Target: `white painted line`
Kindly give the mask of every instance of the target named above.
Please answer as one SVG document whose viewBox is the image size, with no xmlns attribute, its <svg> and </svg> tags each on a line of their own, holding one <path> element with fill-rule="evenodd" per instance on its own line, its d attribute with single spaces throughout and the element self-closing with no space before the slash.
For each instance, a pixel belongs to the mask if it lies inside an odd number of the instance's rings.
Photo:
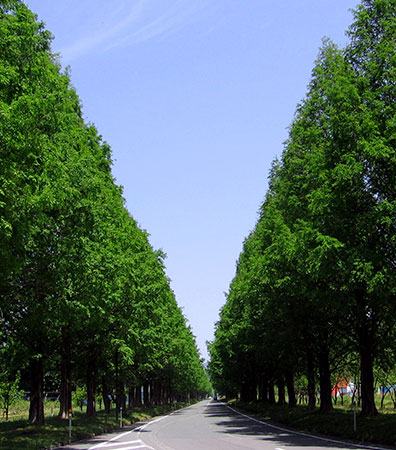
<svg viewBox="0 0 396 450">
<path fill-rule="evenodd" d="M 138 438 L 139 436 L 141 431 L 145 429 L 148 426 L 152 424 L 160 421 L 170 416 L 168 415 L 167 415 L 151 421 L 133 430 L 134 431 L 138 431 Z"/>
<path fill-rule="evenodd" d="M 114 447 L 119 446 L 123 446 L 133 444 L 141 444 L 142 442 L 140 439 L 139 440 L 125 441 L 117 443 L 113 441 L 113 442 L 108 441 L 101 447 L 104 448 L 108 446 Z"/>
<path fill-rule="evenodd" d="M 357 444 L 325 438 L 313 435 L 306 433 L 289 430 L 278 426 L 273 425 L 267 422 L 263 421 L 257 419 L 242 413 L 234 409 L 225 403 L 221 403 L 234 412 L 251 420 L 269 427 L 275 429 L 292 434 L 298 435 L 327 442 L 332 443 L 340 444 L 342 445 L 351 446 L 363 449 L 378 450 L 387 450 L 386 448 L 380 447 L 369 446 L 361 444 Z"/>
<path fill-rule="evenodd" d="M 140 445 L 131 447 L 126 447 L 121 450 L 132 450 L 136 449 L 143 448 L 154 450 L 156 450 L 147 445 L 143 444 L 144 445 Z"/>
<path fill-rule="evenodd" d="M 111 450 L 116 447 L 117 447 L 121 450 L 132 450 L 142 448 L 146 448 L 154 450 L 153 448 L 147 445 L 141 440 L 139 439 L 140 440 L 125 441 L 117 443 L 108 441 L 100 448 Z"/>
<path fill-rule="evenodd" d="M 88 448 L 88 450 L 93 450 L 98 448 L 102 448 L 111 445 L 117 445 L 115 444 L 109 444 L 109 443 L 119 439 L 120 438 L 130 434 L 136 430 L 135 429 L 119 434 L 105 442 L 100 443 Z"/>
<path fill-rule="evenodd" d="M 112 445 L 118 445 L 116 444 L 110 444 L 108 443 L 113 442 L 118 439 L 134 432 L 138 432 L 137 437 L 139 437 L 141 431 L 150 425 L 166 418 L 183 409 L 185 409 L 189 408 L 194 405 L 190 405 L 192 406 L 185 407 L 175 411 L 165 416 L 160 417 L 147 423 L 143 425 L 126 432 L 119 434 L 105 442 L 103 442 L 88 448 L 88 450 L 95 450 L 93 449 L 101 448 Z M 147 445 L 146 446 L 146 447 L 152 450 L 156 450 L 151 447 Z M 144 441 L 140 441 L 143 443 L 144 445 Z"/>
</svg>

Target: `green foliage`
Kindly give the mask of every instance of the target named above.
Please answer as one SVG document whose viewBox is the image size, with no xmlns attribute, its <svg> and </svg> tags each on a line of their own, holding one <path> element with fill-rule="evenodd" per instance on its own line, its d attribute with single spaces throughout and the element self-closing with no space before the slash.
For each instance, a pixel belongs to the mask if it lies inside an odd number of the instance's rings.
<svg viewBox="0 0 396 450">
<path fill-rule="evenodd" d="M 306 96 L 297 109 L 281 159 L 274 163 L 270 176 L 268 193 L 255 228 L 246 240 L 237 265 L 237 271 L 216 329 L 215 339 L 210 348 L 211 356 L 210 371 L 216 389 L 225 394 L 229 389 L 245 397 L 244 388 L 249 384 L 252 399 L 257 398 L 257 388 L 276 382 L 280 390 L 287 378 L 292 381 L 292 375 L 305 375 L 314 405 L 315 384 L 320 381 L 321 408 L 331 409 L 331 374 L 354 372 L 355 382 L 361 382 L 362 415 L 375 415 L 373 366 L 385 367 L 382 355 L 390 350 L 394 356 L 393 340 L 396 322 L 395 316 L 396 207 L 395 198 L 396 160 L 394 122 L 396 117 L 395 94 L 396 5 L 394 0 L 364 0 L 355 12 L 355 21 L 349 30 L 350 42 L 345 50 L 339 50 L 330 40 L 325 40 L 317 58 Z M 358 380 L 354 365 L 357 355 L 360 359 L 360 372 Z"/>
<path fill-rule="evenodd" d="M 82 410 L 84 405 L 84 401 L 86 401 L 86 389 L 82 388 L 84 387 L 77 386 L 75 390 L 73 391 L 72 396 L 72 403 L 78 405 L 81 411 Z"/>
<path fill-rule="evenodd" d="M 11 408 L 21 396 L 21 392 L 19 388 L 20 378 L 19 372 L 14 379 L 10 379 L 10 375 L 7 371 L 3 371 L 0 375 L 0 407 L 2 411 L 4 417 L 8 420 L 10 407 Z"/>
<path fill-rule="evenodd" d="M 0 337 L 0 368 L 9 357 L 13 371 L 23 369 L 21 383 L 32 392 L 30 421 L 44 423 L 41 401 L 43 380 L 61 380 L 52 389 L 61 389 L 61 407 L 64 413 L 72 385 L 87 387 L 85 396 L 93 409 L 101 380 L 111 380 L 109 390 L 119 400 L 128 388 L 156 381 L 165 385 L 177 395 L 184 398 L 192 392 L 204 395 L 203 383 L 206 378 L 194 340 L 178 307 L 166 276 L 163 261 L 164 255 L 151 247 L 147 233 L 140 229 L 125 207 L 121 188 L 116 185 L 111 173 L 111 150 L 92 125 L 84 124 L 79 97 L 71 85 L 68 73 L 63 71 L 50 49 L 51 35 L 21 0 L 11 0 L 0 4 L 0 176 L 0 288 L 2 333 Z"/>
</svg>

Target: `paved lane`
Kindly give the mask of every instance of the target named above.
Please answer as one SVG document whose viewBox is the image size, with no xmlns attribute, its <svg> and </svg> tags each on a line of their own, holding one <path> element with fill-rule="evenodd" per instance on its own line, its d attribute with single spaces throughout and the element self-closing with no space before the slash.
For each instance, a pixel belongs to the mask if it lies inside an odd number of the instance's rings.
<svg viewBox="0 0 396 450">
<path fill-rule="evenodd" d="M 280 450 L 321 449 L 325 450 L 338 449 L 363 449 L 368 447 L 339 443 L 311 437 L 302 433 L 299 434 L 268 425 L 232 410 L 223 403 L 212 401 L 205 401 L 191 407 L 178 411 L 156 422 L 149 424 L 139 431 L 137 435 L 145 444 L 157 450 L 232 450 L 251 449 Z"/>
<path fill-rule="evenodd" d="M 372 449 L 382 449 L 383 447 L 361 446 L 312 437 L 303 433 L 296 433 L 264 423 L 259 420 L 233 410 L 223 403 L 214 401 L 204 401 L 190 407 L 174 412 L 167 416 L 160 417 L 148 423 L 121 433 L 104 436 L 99 436 L 88 442 L 72 445 L 65 448 L 72 450 L 132 450 L 136 449 L 161 450 L 240 450 L 244 449 L 263 450 L 288 450 L 315 449 L 324 450 L 347 449 L 355 450 Z"/>
</svg>

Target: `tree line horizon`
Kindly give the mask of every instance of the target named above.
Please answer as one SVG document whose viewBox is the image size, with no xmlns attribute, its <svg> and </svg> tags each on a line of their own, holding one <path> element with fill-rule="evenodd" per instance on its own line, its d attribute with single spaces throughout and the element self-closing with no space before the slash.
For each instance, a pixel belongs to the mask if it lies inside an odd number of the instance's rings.
<svg viewBox="0 0 396 450">
<path fill-rule="evenodd" d="M 114 398 L 117 412 L 123 407 L 141 404 L 141 387 L 144 386 L 144 402 L 153 405 L 204 397 L 212 391 L 192 331 L 178 305 L 165 272 L 164 253 L 153 249 L 149 242 L 147 232 L 141 229 L 126 209 L 121 187 L 117 186 L 111 172 L 111 150 L 93 125 L 84 121 L 81 104 L 67 72 L 62 69 L 57 56 L 51 52 L 52 35 L 21 0 L 2 0 L 0 4 L 0 324 L 0 400 L 7 409 L 11 391 L 22 389 L 30 392 L 29 422 L 44 424 L 43 391 L 60 391 L 60 417 L 66 417 L 72 405 L 72 391 L 77 388 L 86 389 L 87 415 L 95 415 L 97 396 L 102 395 L 106 412 L 110 411 L 110 396 Z"/>
<path fill-rule="evenodd" d="M 396 0 L 362 0 L 353 13 L 353 22 L 346 33 L 350 41 L 341 49 L 325 38 L 314 67 L 306 96 L 298 106 L 280 159 L 274 161 L 269 176 L 269 187 L 255 227 L 245 240 L 229 290 L 216 327 L 214 340 L 209 345 L 209 370 L 214 390 L 230 398 L 237 396 L 243 401 L 275 402 L 275 391 L 278 403 L 296 406 L 296 388 L 307 396 L 309 408 L 315 409 L 319 396 L 320 410 L 325 412 L 333 408 L 331 391 L 337 377 L 354 379 L 362 416 L 376 416 L 375 391 L 377 385 L 396 385 L 396 63 Z"/>
</svg>

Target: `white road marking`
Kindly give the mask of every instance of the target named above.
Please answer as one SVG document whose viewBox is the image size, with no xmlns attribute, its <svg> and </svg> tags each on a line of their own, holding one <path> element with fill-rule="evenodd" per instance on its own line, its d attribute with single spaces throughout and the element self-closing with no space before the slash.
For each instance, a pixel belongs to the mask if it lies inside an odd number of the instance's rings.
<svg viewBox="0 0 396 450">
<path fill-rule="evenodd" d="M 104 450 L 110 450 L 109 446 L 110 447 L 117 446 L 122 447 L 116 450 L 131 450 L 137 448 L 147 448 L 151 450 L 155 450 L 154 448 L 146 444 L 140 439 L 137 441 L 128 441 L 117 443 L 113 442 L 131 433 L 138 432 L 137 437 L 140 438 L 140 432 L 148 426 L 152 424 L 160 421 L 172 415 L 179 410 L 177 410 L 165 416 L 160 417 L 147 423 L 143 425 L 126 432 L 119 434 L 105 442 L 100 443 L 88 448 L 88 450 L 94 450 L 100 448 L 104 448 Z M 128 445 L 135 442 L 138 443 L 138 442 L 143 445 L 122 448 L 123 445 Z M 192 407 L 190 406 L 181 409 L 186 409 Z"/>
<path fill-rule="evenodd" d="M 288 433 L 302 436 L 327 442 L 356 447 L 362 449 L 362 448 L 366 449 L 375 450 L 387 450 L 386 448 L 380 447 L 367 446 L 362 444 L 354 444 L 349 442 L 345 442 L 317 436 L 308 434 L 306 433 L 289 430 L 284 428 L 273 425 L 267 422 L 263 421 L 257 419 L 242 413 L 234 409 L 227 404 L 223 403 L 225 406 L 234 412 L 253 421 L 284 432 Z"/>
<path fill-rule="evenodd" d="M 144 444 L 136 446 L 130 447 L 126 447 L 121 449 L 124 450 L 133 450 L 137 449 L 142 448 L 153 450 L 156 450 L 152 448 L 154 447 L 151 447 L 143 443 Z"/>
<path fill-rule="evenodd" d="M 88 449 L 89 450 L 93 450 L 98 448 L 102 448 L 110 445 L 109 443 L 119 439 L 120 438 L 125 436 L 133 432 L 135 430 L 132 430 L 119 434 L 105 442 L 100 443 L 93 446 Z M 117 444 L 112 444 L 115 445 Z"/>
<path fill-rule="evenodd" d="M 102 448 L 104 448 L 108 446 L 114 447 L 119 446 L 123 446 L 131 444 L 141 444 L 141 440 L 139 439 L 140 440 L 125 441 L 117 443 L 118 442 L 110 442 L 102 443 Z M 90 449 L 91 450 L 93 447 L 90 448 Z"/>
<path fill-rule="evenodd" d="M 122 433 L 112 438 L 105 442 L 102 442 L 91 447 L 87 450 L 92 450 L 102 448 L 105 450 L 109 450 L 114 447 L 118 447 L 118 450 L 127 450 L 137 448 L 141 448 L 145 447 L 154 450 L 152 447 L 147 446 L 141 439 L 129 441 L 119 442 L 113 442 L 135 431 L 136 429 L 126 432 Z M 137 446 L 130 447 L 131 444 L 137 444 Z"/>
<path fill-rule="evenodd" d="M 138 437 L 140 434 L 140 432 L 148 426 L 152 424 L 160 421 L 170 416 L 168 415 L 167 415 L 151 421 L 135 429 L 134 431 L 138 431 Z"/>
<path fill-rule="evenodd" d="M 102 448 L 106 450 L 109 450 L 117 448 L 116 450 L 132 450 L 141 448 L 145 448 L 155 450 L 151 447 L 145 444 L 141 439 L 128 441 L 118 442 L 114 442 L 115 438 L 112 439 L 106 442 L 101 443 L 89 448 L 89 450 L 96 448 Z M 123 435 L 119 435 L 115 437 L 119 438 Z M 123 433 L 124 436 L 127 433 Z"/>
</svg>

